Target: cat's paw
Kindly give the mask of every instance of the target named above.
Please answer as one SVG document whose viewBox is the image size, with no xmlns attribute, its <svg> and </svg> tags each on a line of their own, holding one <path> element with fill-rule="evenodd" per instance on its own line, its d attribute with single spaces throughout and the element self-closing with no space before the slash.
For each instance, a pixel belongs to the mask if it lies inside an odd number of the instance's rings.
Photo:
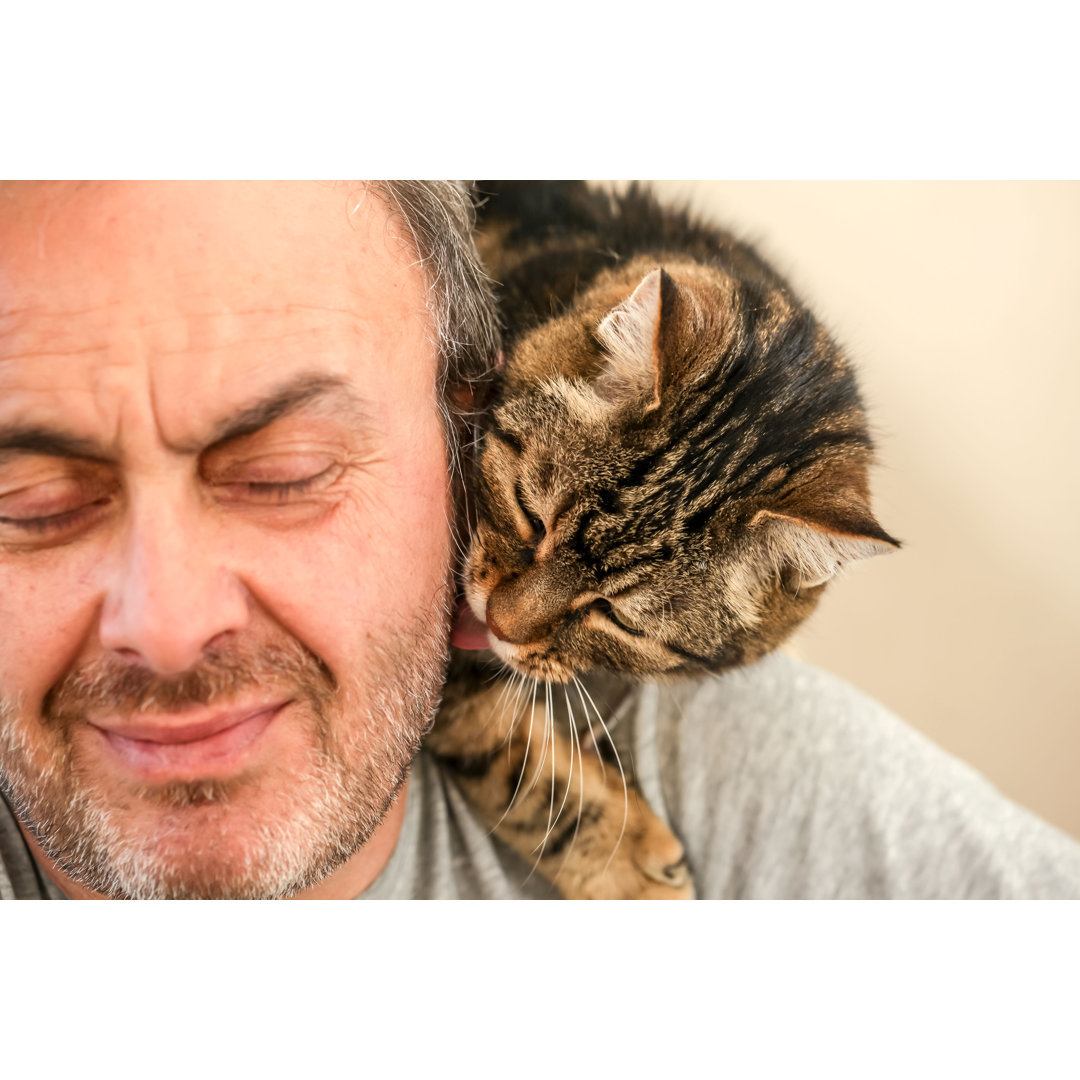
<svg viewBox="0 0 1080 1080">
<path fill-rule="evenodd" d="M 695 890 L 682 844 L 664 822 L 654 814 L 643 800 L 635 799 L 631 812 L 636 819 L 633 825 L 628 821 L 627 834 L 612 860 L 610 871 L 621 858 L 623 865 L 618 874 L 625 883 L 621 895 L 627 898 L 644 899 L 695 899 Z"/>
<path fill-rule="evenodd" d="M 607 863 L 594 857 L 582 866 L 583 875 L 559 874 L 554 881 L 566 897 L 573 899 L 648 899 L 689 900 L 695 898 L 695 890 L 683 846 L 671 830 L 634 791 L 629 791 L 627 797 L 625 828 L 622 828 L 622 815 L 611 814 L 607 824 L 609 839 L 613 853 Z"/>
<path fill-rule="evenodd" d="M 665 838 L 656 837 L 639 847 L 632 860 L 639 876 L 639 889 L 636 899 L 695 899 L 695 891 L 684 850 L 678 840 L 669 831 Z"/>
</svg>

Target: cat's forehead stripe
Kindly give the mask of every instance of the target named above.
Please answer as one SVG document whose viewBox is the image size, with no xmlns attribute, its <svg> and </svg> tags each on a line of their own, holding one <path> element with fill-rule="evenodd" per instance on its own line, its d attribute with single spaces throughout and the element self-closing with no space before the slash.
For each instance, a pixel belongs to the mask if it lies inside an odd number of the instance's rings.
<svg viewBox="0 0 1080 1080">
<path fill-rule="evenodd" d="M 515 435 L 504 428 L 492 417 L 488 429 L 488 433 L 498 441 L 504 444 L 516 453 L 520 455 L 524 453 L 524 448 L 520 439 Z"/>
<path fill-rule="evenodd" d="M 751 332 L 743 333 L 742 346 L 715 387 L 695 398 L 679 416 L 674 416 L 665 442 L 640 457 L 613 490 L 602 492 L 599 502 L 607 512 L 626 504 L 639 511 L 646 501 L 653 510 L 638 523 L 651 522 L 651 528 L 637 530 L 636 539 L 681 525 L 688 533 L 703 527 L 724 503 L 752 494 L 768 494 L 812 464 L 828 449 L 845 445 L 868 450 L 871 442 L 861 427 L 849 432 L 829 427 L 860 408 L 852 375 L 831 379 L 828 393 L 819 392 L 809 401 L 799 396 L 799 380 L 792 385 L 792 370 L 818 368 L 829 359 L 816 354 L 820 339 L 816 322 L 807 312 L 789 318 L 764 341 Z M 584 533 L 592 521 L 582 521 L 577 546 L 586 548 Z M 762 480 L 772 474 L 772 483 L 762 489 Z"/>
</svg>

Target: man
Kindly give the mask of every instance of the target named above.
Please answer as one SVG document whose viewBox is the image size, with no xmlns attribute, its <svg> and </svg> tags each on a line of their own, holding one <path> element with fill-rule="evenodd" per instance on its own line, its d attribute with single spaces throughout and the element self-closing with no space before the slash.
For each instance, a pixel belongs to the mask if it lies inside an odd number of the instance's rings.
<svg viewBox="0 0 1080 1080">
<path fill-rule="evenodd" d="M 395 797 L 435 707 L 443 675 L 451 597 L 450 499 L 445 434 L 435 383 L 439 361 L 423 276 L 404 231 L 379 198 L 331 185 L 59 185 L 8 186 L 2 195 L 3 359 L 0 363 L 0 562 L 3 773 L 35 856 L 60 889 L 73 895 L 355 895 L 374 879 L 395 842 L 406 800 Z"/>
<path fill-rule="evenodd" d="M 161 184 L 7 185 L 0 189 L 0 766 L 0 890 L 13 897 L 548 896 L 552 890 L 480 828 L 436 763 L 416 750 L 436 710 L 451 627 L 455 431 L 450 407 L 489 366 L 497 341 L 489 297 L 469 249 L 467 196 L 449 185 Z M 1080 895 L 1080 850 L 842 685 L 785 659 L 717 680 L 631 694 L 608 685 L 604 701 L 651 804 L 675 824 L 703 895 Z"/>
</svg>

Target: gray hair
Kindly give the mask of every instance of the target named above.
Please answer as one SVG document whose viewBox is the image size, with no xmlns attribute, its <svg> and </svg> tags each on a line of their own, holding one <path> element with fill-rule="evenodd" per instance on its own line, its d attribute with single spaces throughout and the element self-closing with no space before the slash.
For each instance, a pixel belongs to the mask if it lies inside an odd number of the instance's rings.
<svg viewBox="0 0 1080 1080">
<path fill-rule="evenodd" d="M 481 265 L 474 242 L 475 209 L 472 185 L 453 181 L 377 181 L 366 185 L 408 229 L 409 236 L 428 283 L 428 306 L 436 326 L 439 353 L 438 392 L 450 413 L 460 415 L 464 410 L 454 395 L 454 390 L 479 390 L 492 377 L 501 339 L 491 282 Z"/>
<path fill-rule="evenodd" d="M 478 446 L 478 414 L 486 405 L 502 341 L 491 282 L 480 262 L 473 236 L 476 214 L 472 185 L 450 181 L 369 181 L 366 186 L 408 230 L 412 247 L 427 280 L 427 306 L 435 326 L 439 359 L 436 385 L 438 405 L 441 409 L 451 477 L 455 483 L 455 512 L 449 524 L 460 556 L 464 557 L 468 497 L 467 466 Z"/>
</svg>

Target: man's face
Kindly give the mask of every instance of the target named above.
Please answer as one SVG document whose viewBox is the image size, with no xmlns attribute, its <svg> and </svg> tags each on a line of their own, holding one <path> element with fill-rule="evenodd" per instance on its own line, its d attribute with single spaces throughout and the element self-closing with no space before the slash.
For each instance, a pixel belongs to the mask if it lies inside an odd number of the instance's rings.
<svg viewBox="0 0 1080 1080">
<path fill-rule="evenodd" d="M 377 826 L 400 784 L 438 697 L 448 628 L 450 545 L 446 457 L 434 386 L 436 359 L 421 272 L 380 203 L 365 195 L 358 210 L 342 187 L 313 184 L 154 184 L 16 186 L 0 189 L 0 765 L 10 797 L 46 852 L 75 880 L 109 895 L 195 896 L 286 895 L 310 885 L 352 856 Z"/>
</svg>

